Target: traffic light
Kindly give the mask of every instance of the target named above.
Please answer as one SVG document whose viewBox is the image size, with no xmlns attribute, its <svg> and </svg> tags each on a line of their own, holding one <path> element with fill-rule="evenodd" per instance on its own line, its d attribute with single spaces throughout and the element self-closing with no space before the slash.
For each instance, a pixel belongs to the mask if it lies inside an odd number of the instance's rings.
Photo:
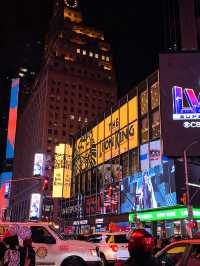
<svg viewBox="0 0 200 266">
<path fill-rule="evenodd" d="M 49 181 L 46 177 L 43 182 L 43 191 L 47 191 L 48 189 L 48 185 Z"/>
<path fill-rule="evenodd" d="M 187 205 L 187 196 L 186 192 L 182 192 L 184 193 L 181 193 L 180 197 L 180 201 L 183 205 Z"/>
</svg>

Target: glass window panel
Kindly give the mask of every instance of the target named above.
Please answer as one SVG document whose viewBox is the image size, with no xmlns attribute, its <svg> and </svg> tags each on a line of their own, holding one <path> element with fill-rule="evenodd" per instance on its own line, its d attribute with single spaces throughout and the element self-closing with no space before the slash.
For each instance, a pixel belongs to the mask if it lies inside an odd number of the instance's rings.
<svg viewBox="0 0 200 266">
<path fill-rule="evenodd" d="M 151 109 L 154 109 L 159 106 L 159 93 L 158 82 L 154 83 L 151 87 Z"/>
<path fill-rule="evenodd" d="M 147 117 L 146 117 L 142 119 L 141 124 L 141 137 L 142 143 L 148 141 L 148 121 Z"/>
<path fill-rule="evenodd" d="M 136 148 L 135 150 L 131 150 L 129 154 L 129 174 L 131 175 L 138 171 L 139 171 L 139 164 L 138 155 L 138 151 Z"/>
<path fill-rule="evenodd" d="M 128 121 L 128 119 L 127 114 L 128 116 L 127 109 L 127 104 L 124 104 L 120 109 L 120 129 L 127 125 Z"/>
<path fill-rule="evenodd" d="M 141 115 L 143 115 L 147 113 L 148 111 L 148 94 L 146 89 L 145 91 L 143 91 L 140 95 L 140 101 Z"/>
<path fill-rule="evenodd" d="M 159 110 L 157 110 L 153 112 L 152 115 L 152 138 L 158 138 L 160 135 L 160 114 Z"/>
</svg>

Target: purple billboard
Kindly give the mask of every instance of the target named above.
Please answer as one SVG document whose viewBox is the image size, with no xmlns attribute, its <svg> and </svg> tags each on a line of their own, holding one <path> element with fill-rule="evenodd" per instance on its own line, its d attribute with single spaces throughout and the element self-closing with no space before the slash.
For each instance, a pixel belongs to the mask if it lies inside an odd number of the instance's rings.
<svg viewBox="0 0 200 266">
<path fill-rule="evenodd" d="M 197 140 L 199 143 L 193 144 L 188 152 L 191 155 L 196 156 L 200 155 L 200 101 L 200 53 L 194 52 L 186 52 L 182 53 L 161 54 L 159 60 L 159 73 L 160 91 L 161 113 L 161 128 L 163 143 L 163 154 L 170 156 L 183 156 L 184 149 Z"/>
</svg>

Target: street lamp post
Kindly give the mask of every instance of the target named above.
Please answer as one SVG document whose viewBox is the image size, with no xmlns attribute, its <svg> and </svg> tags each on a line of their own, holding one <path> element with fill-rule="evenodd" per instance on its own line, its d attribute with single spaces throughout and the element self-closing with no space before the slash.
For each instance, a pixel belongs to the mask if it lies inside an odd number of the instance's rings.
<svg viewBox="0 0 200 266">
<path fill-rule="evenodd" d="M 185 176 L 185 182 L 186 190 L 187 202 L 188 218 L 190 219 L 194 218 L 193 217 L 191 210 L 190 202 L 189 185 L 189 178 L 188 173 L 187 156 L 187 152 L 193 145 L 198 143 L 200 141 L 196 140 L 194 141 L 187 146 L 184 150 L 184 160 Z"/>
</svg>

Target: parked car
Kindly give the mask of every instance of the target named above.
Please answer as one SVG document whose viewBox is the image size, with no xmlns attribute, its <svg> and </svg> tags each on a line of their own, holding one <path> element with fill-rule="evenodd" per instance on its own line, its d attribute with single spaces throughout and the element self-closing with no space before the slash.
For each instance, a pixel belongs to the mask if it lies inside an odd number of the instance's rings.
<svg viewBox="0 0 200 266">
<path fill-rule="evenodd" d="M 0 222 L 0 234 L 2 238 L 5 233 L 9 228 L 10 225 L 17 225 L 18 230 L 20 239 L 20 232 L 26 228 L 24 227 L 30 228 L 32 236 L 33 247 L 36 253 L 36 265 L 44 265 L 67 266 L 75 265 L 84 266 L 101 266 L 101 262 L 100 258 L 97 253 L 96 248 L 94 244 L 81 241 L 77 240 L 65 240 L 58 234 L 46 223 L 33 222 L 21 223 Z"/>
<path fill-rule="evenodd" d="M 189 239 L 187 240 L 182 240 L 177 242 L 171 243 L 173 244 L 168 245 L 156 254 L 155 256 L 163 266 L 200 266 L 200 239 Z"/>
<path fill-rule="evenodd" d="M 102 261 L 103 266 L 107 265 L 108 263 L 112 263 L 116 261 L 116 260 L 120 260 L 124 261 L 124 260 L 128 259 L 129 255 L 128 248 L 128 241 L 126 237 L 126 233 L 117 233 L 101 232 L 103 233 L 98 233 L 91 235 L 87 237 L 89 242 L 91 242 L 95 244 L 99 253 L 99 255 Z"/>
</svg>

